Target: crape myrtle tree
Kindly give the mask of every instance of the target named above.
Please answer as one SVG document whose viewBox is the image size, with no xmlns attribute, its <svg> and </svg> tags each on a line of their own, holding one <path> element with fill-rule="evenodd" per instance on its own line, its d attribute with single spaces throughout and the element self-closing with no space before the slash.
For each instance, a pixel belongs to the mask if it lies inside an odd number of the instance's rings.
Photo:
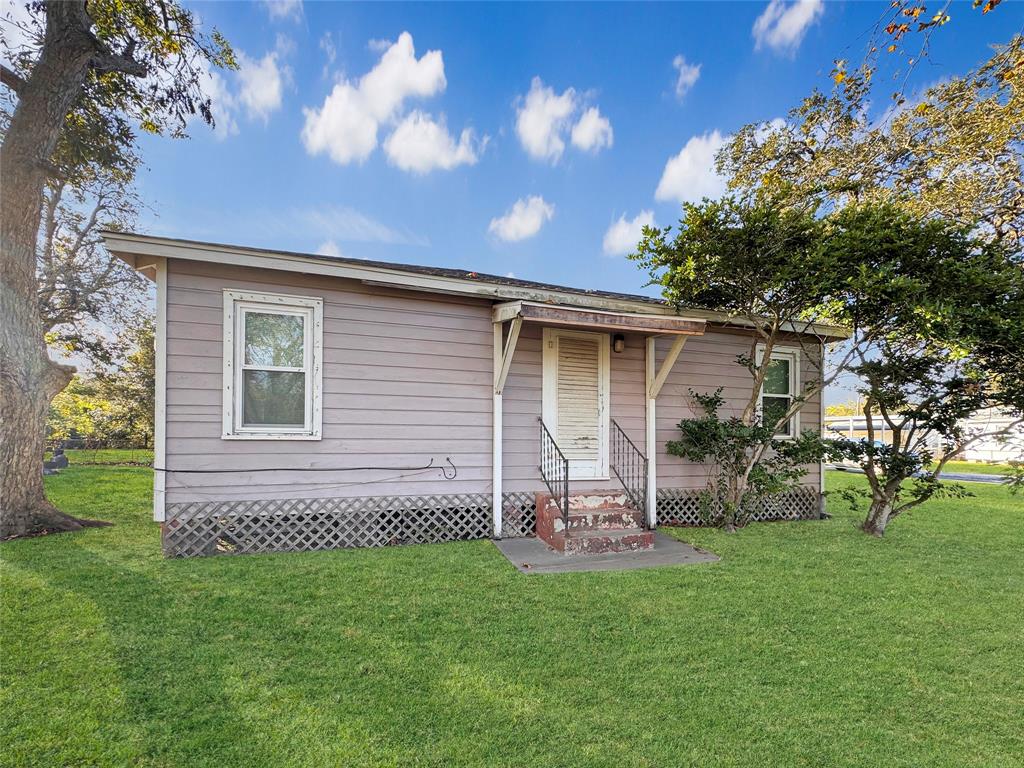
<svg viewBox="0 0 1024 768">
<path fill-rule="evenodd" d="M 844 362 L 860 375 L 863 409 L 888 425 L 890 445 L 877 449 L 873 442 L 846 446 L 865 467 L 873 497 L 864 530 L 881 535 L 890 517 L 946 490 L 938 479 L 942 462 L 971 442 L 994 435 L 964 431 L 962 419 L 977 408 L 995 407 L 1019 414 L 1014 385 L 1024 381 L 1019 300 L 1020 253 L 1024 223 L 1024 38 L 1017 35 L 971 73 L 931 86 L 916 100 L 895 93 L 896 101 L 878 117 L 873 114 L 871 97 L 879 69 L 871 60 L 853 72 L 838 61 L 831 93 L 813 92 L 783 121 L 744 126 L 725 144 L 715 161 L 733 193 L 748 201 L 766 200 L 799 210 L 814 210 L 833 221 L 845 217 L 846 238 L 832 238 L 837 276 L 845 282 L 835 293 L 829 316 L 855 330 Z"/>
<path fill-rule="evenodd" d="M 184 137 L 187 124 L 195 115 L 212 125 L 211 101 L 202 92 L 209 66 L 235 66 L 230 46 L 216 31 L 206 36 L 196 25 L 193 14 L 171 0 L 64 0 L 30 3 L 38 44 L 16 52 L 0 70 L 0 78 L 14 107 L 5 122 L 0 164 L 4 182 L 0 191 L 2 289 L 0 293 L 0 539 L 42 531 L 74 530 L 84 523 L 58 511 L 46 500 L 41 475 L 45 421 L 50 401 L 69 381 L 74 369 L 50 360 L 43 332 L 37 262 L 45 189 L 63 177 L 74 181 L 81 169 L 100 167 L 131 175 L 137 162 L 136 131 Z"/>
<path fill-rule="evenodd" d="M 947 461 L 977 441 L 1009 435 L 1024 422 L 1024 274 L 1018 252 L 992 239 L 982 240 L 936 219 L 923 221 L 894 206 L 847 208 L 837 216 L 848 223 L 829 245 L 840 262 L 843 292 L 837 295 L 832 315 L 852 328 L 855 342 L 870 334 L 872 343 L 855 345 L 850 368 L 858 377 L 862 408 L 869 429 L 866 441 L 835 440 L 835 449 L 858 462 L 867 476 L 870 503 L 863 529 L 880 537 L 891 519 L 940 494 L 965 494 L 963 487 L 941 483 L 940 474 Z M 988 409 L 1012 416 L 1009 424 L 992 429 L 966 427 L 965 422 L 972 414 Z M 879 442 L 878 425 L 887 426 L 886 443 Z M 875 255 L 865 263 L 864 254 Z"/>
<path fill-rule="evenodd" d="M 813 338 L 813 325 L 828 318 L 825 313 L 834 290 L 835 258 L 824 245 L 827 223 L 810 212 L 765 201 L 747 202 L 728 197 L 685 206 L 674 235 L 671 228 L 644 228 L 643 237 L 631 258 L 650 275 L 651 283 L 661 286 L 664 297 L 678 307 L 708 308 L 727 312 L 736 326 L 752 332 L 750 346 L 736 361 L 751 378 L 740 405 L 726 415 L 721 391 L 691 394 L 698 416 L 680 423 L 681 438 L 668 444 L 669 452 L 709 466 L 709 476 L 701 502 L 707 520 L 731 530 L 746 523 L 764 498 L 793 486 L 805 472 L 803 466 L 820 460 L 821 442 L 818 435 L 809 431 L 781 440 L 775 438 L 816 393 L 827 383 L 823 368 L 822 340 Z M 781 371 L 771 352 L 782 344 L 803 346 L 801 361 L 808 373 L 788 399 L 771 399 L 773 406 L 761 411 L 761 388 Z"/>
</svg>

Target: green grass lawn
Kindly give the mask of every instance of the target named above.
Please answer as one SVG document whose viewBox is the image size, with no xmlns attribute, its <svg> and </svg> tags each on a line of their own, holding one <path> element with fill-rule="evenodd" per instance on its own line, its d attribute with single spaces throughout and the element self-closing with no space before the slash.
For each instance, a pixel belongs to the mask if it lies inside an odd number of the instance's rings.
<svg viewBox="0 0 1024 768">
<path fill-rule="evenodd" d="M 87 465 L 152 465 L 154 457 L 153 449 L 138 448 L 118 449 L 98 449 L 86 448 L 84 449 L 69 449 L 65 451 L 70 464 Z M 47 451 L 45 457 L 50 458 L 52 453 Z"/>
<path fill-rule="evenodd" d="M 47 480 L 53 500 L 73 514 L 113 520 L 115 527 L 2 544 L 0 764 L 14 766 L 683 766 L 1021 766 L 1024 752 L 1024 502 L 998 486 L 973 485 L 969 501 L 936 501 L 893 524 L 883 541 L 858 533 L 855 516 L 838 510 L 830 521 L 754 525 L 733 536 L 713 530 L 677 530 L 672 534 L 722 555 L 716 564 L 628 572 L 523 576 L 486 541 L 387 549 L 177 560 L 161 558 L 156 524 L 149 521 L 150 469 L 128 467 L 75 467 Z M 830 473 L 831 486 L 862 482 L 862 478 Z"/>
<path fill-rule="evenodd" d="M 991 464 L 962 461 L 948 461 L 944 468 L 944 471 L 954 473 L 993 474 L 1008 474 L 1011 468 L 1009 464 Z"/>
</svg>

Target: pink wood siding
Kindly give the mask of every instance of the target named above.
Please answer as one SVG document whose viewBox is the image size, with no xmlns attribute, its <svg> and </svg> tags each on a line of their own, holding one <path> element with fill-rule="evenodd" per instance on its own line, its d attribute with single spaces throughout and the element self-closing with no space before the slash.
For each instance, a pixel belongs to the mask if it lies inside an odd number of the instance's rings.
<svg viewBox="0 0 1024 768">
<path fill-rule="evenodd" d="M 460 492 L 487 493 L 491 486 L 492 331 L 490 302 L 369 287 L 352 281 L 171 260 L 168 279 L 167 463 L 171 469 L 293 467 L 297 471 L 220 474 L 169 474 L 167 481 L 167 502 L 240 498 L 285 498 L 333 496 L 417 495 Z M 223 297 L 224 288 L 315 296 L 324 298 L 323 440 L 221 440 Z M 450 455 L 459 470 L 455 480 L 445 480 L 439 471 L 412 473 L 401 471 L 308 472 L 307 467 L 422 466 L 432 458 L 438 465 Z"/>
<path fill-rule="evenodd" d="M 736 362 L 737 355 L 750 353 L 751 337 L 709 329 L 704 336 L 690 338 L 683 349 L 659 395 L 656 408 L 657 422 L 656 430 L 658 485 L 663 488 L 689 488 L 704 487 L 707 468 L 668 454 L 665 443 L 679 438 L 678 424 L 682 419 L 696 416 L 689 399 L 690 388 L 699 393 L 711 392 L 721 385 L 727 403 L 723 415 L 740 415 L 749 397 L 752 382 L 748 371 Z M 804 407 L 800 414 L 800 429 L 817 431 L 820 427 L 820 395 L 815 395 Z M 812 381 L 818 372 L 808 359 L 809 354 L 819 353 L 820 348 L 812 344 L 801 350 L 800 372 L 803 382 Z M 656 348 L 659 366 L 670 346 L 671 340 L 659 339 Z M 816 464 L 804 478 L 804 484 L 815 487 L 820 483 Z"/>
<path fill-rule="evenodd" d="M 167 478 L 167 503 L 235 499 L 490 493 L 491 486 L 492 330 L 490 301 L 365 286 L 355 281 L 171 260 L 168 267 L 167 466 L 172 469 L 252 469 L 287 466 L 291 471 L 204 474 L 170 473 Z M 324 301 L 323 440 L 221 440 L 223 297 L 224 288 L 321 297 Z M 706 336 L 690 338 L 666 383 L 657 403 L 658 484 L 667 488 L 697 487 L 703 483 L 704 469 L 667 454 L 663 445 L 678 436 L 677 422 L 692 413 L 686 398 L 688 387 L 705 392 L 724 385 L 726 397 L 738 404 L 749 388 L 749 375 L 735 363 L 736 355 L 750 348 L 747 338 L 710 329 Z M 538 472 L 538 420 L 542 409 L 541 326 L 527 322 L 523 328 L 504 392 L 504 491 L 536 491 L 544 488 Z M 645 446 L 644 338 L 627 334 L 625 352 L 610 354 L 610 414 L 638 446 Z M 459 470 L 455 480 L 446 480 L 439 471 L 416 472 L 401 470 L 337 472 L 308 471 L 320 467 L 404 467 L 443 462 L 450 455 Z M 819 411 L 816 399 L 801 413 L 801 428 L 818 429 Z M 577 488 L 619 488 L 616 478 L 603 481 L 575 481 Z M 804 378 L 814 376 L 814 368 L 803 359 L 800 369 Z M 660 362 L 671 342 L 660 338 L 657 346 Z M 817 469 L 807 476 L 808 485 L 818 485 Z"/>
</svg>

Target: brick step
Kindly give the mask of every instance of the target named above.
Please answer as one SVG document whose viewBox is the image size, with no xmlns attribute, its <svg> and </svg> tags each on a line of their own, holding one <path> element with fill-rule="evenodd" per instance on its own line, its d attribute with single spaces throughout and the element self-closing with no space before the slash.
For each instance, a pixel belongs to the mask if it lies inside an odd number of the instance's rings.
<svg viewBox="0 0 1024 768">
<path fill-rule="evenodd" d="M 627 529 L 642 528 L 644 521 L 643 513 L 632 508 L 623 506 L 598 509 L 581 510 L 570 507 L 568 518 L 568 528 L 569 532 L 584 531 L 614 531 Z"/>
<path fill-rule="evenodd" d="M 634 551 L 653 547 L 654 532 L 643 529 L 643 513 L 625 505 L 624 494 L 594 492 L 573 494 L 570 498 L 570 508 L 567 527 L 559 506 L 547 493 L 537 493 L 536 498 L 537 521 L 536 526 L 537 536 L 554 549 L 567 554 L 593 554 Z"/>
<path fill-rule="evenodd" d="M 654 533 L 640 528 L 632 528 L 613 531 L 596 531 L 570 532 L 564 536 L 556 536 L 547 543 L 557 550 L 569 554 L 601 554 L 613 552 L 624 552 L 641 550 L 650 548 L 654 542 Z"/>
</svg>

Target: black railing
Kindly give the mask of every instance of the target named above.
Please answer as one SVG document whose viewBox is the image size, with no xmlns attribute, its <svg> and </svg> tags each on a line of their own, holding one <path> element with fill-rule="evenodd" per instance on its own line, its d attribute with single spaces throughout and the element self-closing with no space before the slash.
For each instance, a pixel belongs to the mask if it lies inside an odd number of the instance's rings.
<svg viewBox="0 0 1024 768">
<path fill-rule="evenodd" d="M 646 508 L 648 489 L 648 459 L 629 438 L 614 419 L 611 419 L 610 452 L 609 450 L 610 467 L 622 484 L 628 498 L 635 508 L 642 513 L 646 525 Z"/>
<path fill-rule="evenodd" d="M 540 430 L 540 472 L 554 501 L 558 504 L 566 531 L 568 529 L 569 488 L 569 463 L 541 418 L 539 418 Z"/>
</svg>

